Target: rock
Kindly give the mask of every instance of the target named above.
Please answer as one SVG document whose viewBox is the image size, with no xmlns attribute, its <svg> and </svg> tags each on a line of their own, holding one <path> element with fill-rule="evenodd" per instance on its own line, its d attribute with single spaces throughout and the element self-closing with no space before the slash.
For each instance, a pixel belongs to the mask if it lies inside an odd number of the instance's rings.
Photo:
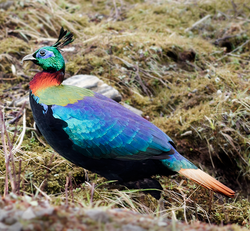
<svg viewBox="0 0 250 231">
<path fill-rule="evenodd" d="M 90 217 L 92 219 L 98 222 L 106 223 L 110 221 L 110 217 L 105 211 L 98 209 L 91 209 L 93 210 L 88 210 L 86 211 L 86 215 Z"/>
<path fill-rule="evenodd" d="M 15 224 L 11 225 L 6 225 L 0 222 L 0 230 L 3 231 L 21 231 L 22 229 L 22 227 L 21 223 L 17 222 Z"/>
<path fill-rule="evenodd" d="M 12 225 L 17 222 L 16 218 L 13 217 L 11 213 L 10 213 L 7 215 L 9 216 L 4 219 L 3 218 L 3 222 L 7 225 Z"/>
<path fill-rule="evenodd" d="M 121 95 L 117 90 L 110 86 L 105 83 L 97 77 L 96 76 L 88 75 L 75 75 L 63 81 L 63 84 L 67 85 L 71 85 L 89 89 L 101 94 L 114 100 L 118 102 L 122 101 L 121 100 Z"/>
<path fill-rule="evenodd" d="M 158 224 L 158 226 L 162 227 L 167 226 L 167 223 L 162 221 L 159 221 Z"/>
<path fill-rule="evenodd" d="M 8 218 L 8 211 L 6 211 L 2 209 L 0 209 L 0 222 L 6 218 L 7 216 Z"/>
<path fill-rule="evenodd" d="M 124 231 L 144 231 L 146 230 L 140 227 L 141 226 L 137 226 L 130 224 L 126 224 L 128 225 L 123 225 L 121 230 Z"/>
<path fill-rule="evenodd" d="M 30 207 L 23 213 L 22 218 L 22 219 L 26 219 L 27 220 L 32 219 L 36 217 L 32 209 L 32 207 Z"/>
<path fill-rule="evenodd" d="M 142 111 L 131 106 L 125 103 L 122 103 L 123 106 L 136 114 L 140 116 L 142 116 L 143 112 Z"/>
<path fill-rule="evenodd" d="M 41 216 L 50 215 L 54 212 L 55 209 L 52 207 L 48 207 L 50 208 L 44 208 L 37 211 L 35 211 L 35 213 L 37 216 Z"/>
<path fill-rule="evenodd" d="M 22 229 L 22 224 L 20 222 L 16 222 L 16 223 L 8 227 L 8 231 L 21 231 Z"/>
<path fill-rule="evenodd" d="M 1 222 L 0 223 L 0 230 L 7 230 L 9 226 L 6 225 Z"/>
</svg>

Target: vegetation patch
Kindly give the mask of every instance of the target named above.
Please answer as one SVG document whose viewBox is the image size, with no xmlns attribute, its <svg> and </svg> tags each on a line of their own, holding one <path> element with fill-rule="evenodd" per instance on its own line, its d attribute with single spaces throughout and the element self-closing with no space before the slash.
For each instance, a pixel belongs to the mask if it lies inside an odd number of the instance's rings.
<svg viewBox="0 0 250 231">
<path fill-rule="evenodd" d="M 86 1 L 74 0 L 70 1 L 18 1 L 3 7 L 0 2 L 0 104 L 2 113 L 0 163 L 0 194 L 4 195 L 13 190 L 20 195 L 30 195 L 35 201 L 41 197 L 58 206 L 67 203 L 71 206 L 90 208 L 102 206 L 112 208 L 128 208 L 133 211 L 150 215 L 155 217 L 177 219 L 191 223 L 197 220 L 217 224 L 237 224 L 248 228 L 250 224 L 248 195 L 250 178 L 249 157 L 250 132 L 249 117 L 250 110 L 249 91 L 249 50 L 250 26 L 249 19 L 250 11 L 247 0 L 233 0 L 189 1 L 184 4 L 179 1 Z M 158 201 L 138 190 L 128 190 L 68 162 L 53 151 L 39 135 L 33 125 L 32 113 L 27 106 L 16 106 L 14 102 L 27 95 L 29 80 L 39 71 L 33 63 L 21 65 L 21 59 L 38 48 L 55 42 L 62 25 L 77 37 L 71 47 L 63 52 L 66 62 L 66 78 L 76 74 L 92 74 L 118 89 L 123 96 L 123 101 L 143 111 L 143 116 L 167 133 L 175 142 L 178 150 L 197 165 L 236 191 L 237 195 L 235 199 L 227 199 L 217 195 L 212 196 L 210 192 L 179 176 L 165 177 L 155 176 L 164 187 L 162 199 Z M 7 172 L 8 184 L 6 182 L 6 157 L 9 161 L 11 171 Z M 92 220 L 86 220 L 86 224 L 94 224 L 100 227 Z M 17 203 L 22 207 L 23 199 L 17 199 Z M 239 226 L 231 226 L 231 230 L 240 230 Z M 64 215 L 57 210 L 56 214 L 63 219 Z M 49 216 L 41 219 L 55 219 Z"/>
</svg>

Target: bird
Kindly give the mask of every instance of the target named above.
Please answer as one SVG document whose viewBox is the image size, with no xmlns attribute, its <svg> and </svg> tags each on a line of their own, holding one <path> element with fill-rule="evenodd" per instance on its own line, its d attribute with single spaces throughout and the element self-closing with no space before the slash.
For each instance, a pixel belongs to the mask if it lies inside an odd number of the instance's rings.
<svg viewBox="0 0 250 231">
<path fill-rule="evenodd" d="M 65 62 L 61 53 L 61 49 L 75 40 L 73 34 L 62 27 L 59 34 L 58 40 L 51 46 L 45 46 L 40 48 L 33 53 L 25 56 L 21 61 L 31 61 L 42 68 L 42 71 L 37 73 L 29 83 L 29 99 L 34 119 L 39 130 L 51 147 L 58 153 L 66 159 L 74 164 L 98 174 L 109 180 L 115 181 L 119 184 L 131 189 L 140 189 L 147 190 L 151 195 L 157 199 L 161 199 L 162 185 L 152 176 L 157 175 L 168 176 L 178 173 L 208 189 L 232 198 L 235 196 L 235 192 L 214 178 L 197 167 L 178 152 L 172 139 L 161 130 L 149 121 L 127 109 L 120 104 L 102 95 L 88 89 L 62 84 L 65 73 Z"/>
</svg>

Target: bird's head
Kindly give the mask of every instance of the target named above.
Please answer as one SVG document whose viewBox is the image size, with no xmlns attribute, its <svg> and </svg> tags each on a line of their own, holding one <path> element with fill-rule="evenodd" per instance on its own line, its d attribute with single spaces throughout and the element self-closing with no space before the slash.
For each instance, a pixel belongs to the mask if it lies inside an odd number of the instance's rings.
<svg viewBox="0 0 250 231">
<path fill-rule="evenodd" d="M 55 44 L 51 46 L 47 46 L 40 48 L 36 51 L 33 53 L 26 56 L 22 59 L 22 63 L 24 61 L 32 61 L 36 64 L 40 66 L 45 71 L 51 72 L 55 72 L 60 70 L 64 71 L 65 67 L 65 63 L 62 54 L 60 53 L 60 49 L 65 46 L 74 41 L 73 36 L 74 35 L 70 32 L 66 33 L 68 32 L 62 28 L 61 29 L 60 34 L 58 39 L 56 43 Z"/>
</svg>

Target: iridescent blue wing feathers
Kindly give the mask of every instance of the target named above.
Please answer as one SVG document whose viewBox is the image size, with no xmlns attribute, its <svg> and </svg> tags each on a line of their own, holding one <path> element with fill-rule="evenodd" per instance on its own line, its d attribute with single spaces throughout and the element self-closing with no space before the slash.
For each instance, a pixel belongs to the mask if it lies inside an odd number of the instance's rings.
<svg viewBox="0 0 250 231">
<path fill-rule="evenodd" d="M 64 107 L 56 105 L 52 106 L 53 114 L 55 118 L 61 119 L 68 123 L 68 127 L 64 129 L 76 146 L 73 148 L 82 149 L 82 153 L 93 158 L 102 158 L 131 159 L 137 160 L 153 158 L 162 154 L 170 152 L 172 148 L 169 142 L 171 139 L 159 129 L 146 120 L 141 117 L 136 115 L 112 100 L 110 100 L 103 96 L 97 95 L 94 97 L 86 97 L 74 104 L 70 104 Z"/>
</svg>

